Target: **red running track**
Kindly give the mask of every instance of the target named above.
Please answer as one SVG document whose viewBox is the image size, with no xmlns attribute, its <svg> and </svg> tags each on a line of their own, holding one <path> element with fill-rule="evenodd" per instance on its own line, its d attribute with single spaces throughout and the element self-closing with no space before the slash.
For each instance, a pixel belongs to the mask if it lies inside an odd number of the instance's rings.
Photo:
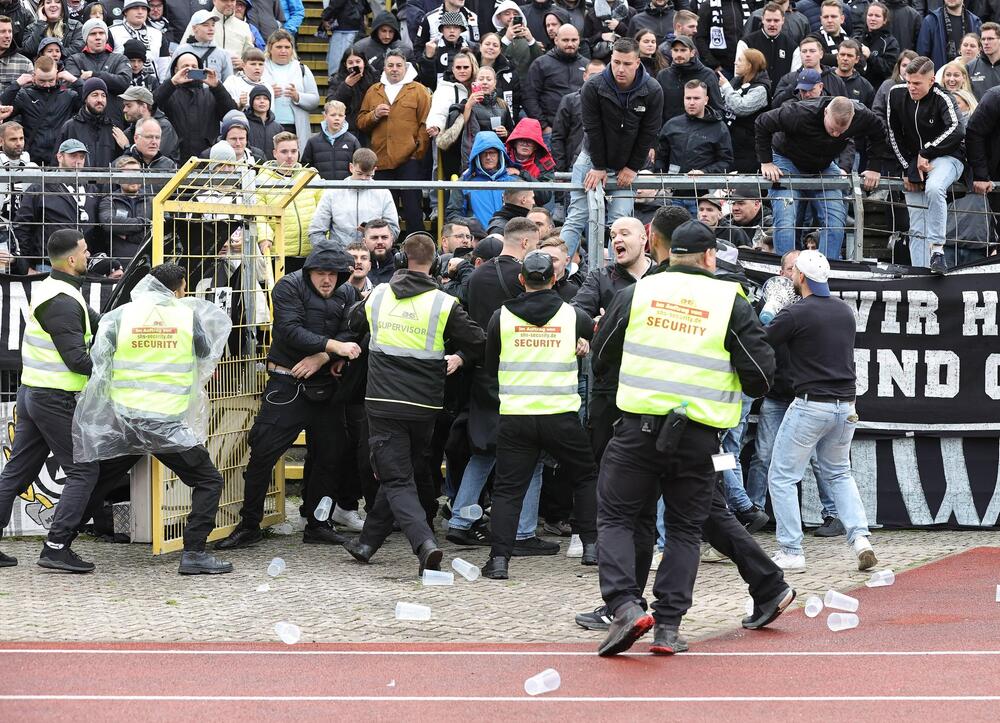
<svg viewBox="0 0 1000 723">
<path fill-rule="evenodd" d="M 410 721 L 490 715 L 502 720 L 715 719 L 722 715 L 742 720 L 815 720 L 822 717 L 901 716 L 939 721 L 996 720 L 1000 697 L 1000 607 L 994 598 L 1000 578 L 1000 549 L 979 548 L 898 575 L 893 587 L 858 590 L 860 627 L 833 634 L 826 628 L 826 612 L 811 620 L 797 610 L 780 618 L 773 629 L 755 632 L 738 630 L 695 645 L 691 652 L 669 658 L 646 655 L 649 637 L 637 643 L 629 655 L 605 661 L 594 654 L 599 635 L 591 646 L 539 644 L 509 645 L 447 644 L 434 645 L 128 644 L 0 644 L 0 720 L 22 723 L 90 718 L 146 720 L 193 719 L 214 716 L 244 719 L 312 720 L 332 715 L 339 719 Z M 554 693 L 532 698 L 523 693 L 523 680 L 550 666 L 561 672 L 562 686 Z"/>
</svg>

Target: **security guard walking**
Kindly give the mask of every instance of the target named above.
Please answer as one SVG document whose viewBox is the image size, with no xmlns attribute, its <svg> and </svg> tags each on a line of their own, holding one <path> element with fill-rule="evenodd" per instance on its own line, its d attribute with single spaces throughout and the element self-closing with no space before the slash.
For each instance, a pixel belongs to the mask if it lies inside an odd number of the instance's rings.
<svg viewBox="0 0 1000 723">
<path fill-rule="evenodd" d="M 442 557 L 418 496 L 414 476 L 417 466 L 427 466 L 436 415 L 443 409 L 445 377 L 482 355 L 484 336 L 482 329 L 471 321 L 457 299 L 440 290 L 435 279 L 436 250 L 434 241 L 425 233 L 408 235 L 397 258 L 396 271 L 388 284 L 377 285 L 364 302 L 354 306 L 349 319 L 350 330 L 360 335 L 370 334 L 366 399 L 372 469 L 380 485 L 359 537 L 343 545 L 357 561 L 367 563 L 391 533 L 394 519 L 398 522 L 419 561 L 419 572 L 439 569 Z M 457 346 L 457 354 L 447 354 L 446 347 Z"/>
<path fill-rule="evenodd" d="M 100 479 L 87 512 L 91 517 L 108 493 L 143 454 L 152 454 L 192 489 L 191 509 L 184 532 L 184 548 L 179 568 L 180 575 L 231 573 L 233 566 L 205 553 L 206 540 L 214 527 L 224 482 L 203 443 L 207 434 L 208 405 L 204 385 L 211 379 L 233 327 L 229 315 L 213 304 L 201 299 L 185 298 L 187 272 L 178 264 L 166 263 L 153 268 L 131 291 L 132 300 L 102 317 L 92 349 L 93 374 L 78 403 L 74 419 L 74 453 L 76 460 L 100 461 Z"/>
<path fill-rule="evenodd" d="M 656 259 L 670 258 L 669 266 L 617 294 L 593 340 L 595 372 L 620 365 L 617 405 L 624 414 L 603 456 L 598 485 L 599 574 L 602 596 L 615 619 L 598 651 L 603 657 L 623 652 L 656 623 L 652 653 L 671 654 L 688 649 L 677 628 L 689 607 L 699 561 L 699 545 L 703 532 L 714 547 L 735 561 L 755 601 L 755 612 L 743 620 L 744 627 L 757 628 L 770 623 L 795 597 L 776 567 L 727 508 L 717 472 L 728 467 L 720 449 L 720 433 L 739 422 L 742 390 L 754 397 L 767 392 L 774 370 L 774 357 L 763 330 L 738 284 L 714 279 L 716 239 L 709 226 L 690 220 L 673 231 L 669 251 L 657 238 L 652 249 Z M 661 493 L 666 503 L 667 544 L 654 583 L 653 617 L 646 613 L 635 573 L 634 526 L 645 505 Z"/>
<path fill-rule="evenodd" d="M 70 548 L 98 475 L 97 462 L 78 463 L 73 458 L 72 422 L 77 393 L 84 388 L 92 369 L 88 348 L 99 317 L 88 305 L 81 292 L 89 257 L 86 241 L 77 230 L 64 229 L 55 232 L 48 238 L 47 249 L 52 269 L 48 278 L 32 286 L 32 295 L 21 353 L 23 368 L 16 406 L 17 419 L 12 454 L 0 476 L 0 533 L 9 524 L 15 498 L 26 490 L 37 477 L 50 453 L 66 474 L 64 485 L 38 565 L 60 571 L 86 573 L 94 570 L 94 564 L 83 560 Z M 0 566 L 16 566 L 17 559 L 0 554 Z"/>
<path fill-rule="evenodd" d="M 498 378 L 500 403 L 495 476 L 491 519 L 492 544 L 491 555 L 481 572 L 485 578 L 508 579 L 508 568 L 524 497 L 542 452 L 548 452 L 565 468 L 574 482 L 572 532 L 579 534 L 583 543 L 582 565 L 597 565 L 596 496 L 597 467 L 588 437 L 580 423 L 578 413 L 581 402 L 577 384 L 577 354 L 588 352 L 587 340 L 593 336 L 593 322 L 587 313 L 564 302 L 553 288 L 556 280 L 551 256 L 538 250 L 525 255 L 519 278 L 527 293 L 507 302 L 492 315 L 487 331 L 485 370 Z"/>
</svg>

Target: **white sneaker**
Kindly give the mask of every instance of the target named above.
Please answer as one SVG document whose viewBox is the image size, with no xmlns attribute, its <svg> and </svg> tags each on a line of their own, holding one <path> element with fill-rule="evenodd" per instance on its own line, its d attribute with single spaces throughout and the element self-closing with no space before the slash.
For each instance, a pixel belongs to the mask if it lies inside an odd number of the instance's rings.
<svg viewBox="0 0 1000 723">
<path fill-rule="evenodd" d="M 342 526 L 353 532 L 358 532 L 362 531 L 364 524 L 364 519 L 357 510 L 344 510 L 337 505 L 329 519 L 334 523 Z"/>
<path fill-rule="evenodd" d="M 785 572 L 800 572 L 804 571 L 806 567 L 804 554 L 793 555 L 789 554 L 782 550 L 779 550 L 771 556 L 772 561 Z"/>
<path fill-rule="evenodd" d="M 582 558 L 583 554 L 583 544 L 579 535 L 572 534 L 566 555 L 569 558 Z"/>
<path fill-rule="evenodd" d="M 858 571 L 866 571 L 872 569 L 878 564 L 878 560 L 874 551 L 867 537 L 859 535 L 855 540 L 853 544 L 853 549 L 858 561 Z"/>
<path fill-rule="evenodd" d="M 650 571 L 657 571 L 663 557 L 663 552 L 660 550 L 655 550 L 652 559 L 650 567 Z"/>
</svg>

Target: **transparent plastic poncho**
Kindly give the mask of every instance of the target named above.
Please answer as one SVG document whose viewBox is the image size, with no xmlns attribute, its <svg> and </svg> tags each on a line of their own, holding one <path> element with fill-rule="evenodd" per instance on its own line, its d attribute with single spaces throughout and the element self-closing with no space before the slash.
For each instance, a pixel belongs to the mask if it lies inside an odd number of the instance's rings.
<svg viewBox="0 0 1000 723">
<path fill-rule="evenodd" d="M 193 383 L 185 411 L 181 414 L 167 415 L 127 407 L 114 401 L 111 395 L 114 356 L 122 319 L 128 305 L 120 306 L 102 317 L 91 350 L 93 365 L 92 376 L 78 398 L 73 427 L 74 460 L 80 462 L 105 460 L 126 455 L 185 451 L 206 441 L 209 416 L 207 384 L 213 375 L 231 332 L 232 322 L 226 313 L 210 302 L 195 298 L 178 299 L 166 286 L 152 276 L 146 275 L 131 292 L 132 303 L 153 308 L 160 305 L 183 305 L 194 312 L 193 362 L 194 366 Z"/>
</svg>

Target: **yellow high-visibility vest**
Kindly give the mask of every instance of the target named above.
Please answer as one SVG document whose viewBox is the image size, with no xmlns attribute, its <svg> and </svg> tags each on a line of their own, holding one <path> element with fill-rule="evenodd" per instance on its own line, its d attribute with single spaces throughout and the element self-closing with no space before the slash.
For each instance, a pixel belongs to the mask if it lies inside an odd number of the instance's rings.
<svg viewBox="0 0 1000 723">
<path fill-rule="evenodd" d="M 500 313 L 500 333 L 501 345 L 498 378 L 501 415 L 550 415 L 578 411 L 581 404 L 578 388 L 578 366 L 576 356 L 576 312 L 570 304 L 563 303 L 559 310 L 544 326 L 531 325 L 502 306 Z"/>
<path fill-rule="evenodd" d="M 374 288 L 365 307 L 371 333 L 369 350 L 392 356 L 409 357 L 419 359 L 444 359 L 445 355 L 443 333 L 456 299 L 442 291 L 433 289 L 418 295 L 401 299 L 396 297 L 389 284 L 382 284 Z"/>
<path fill-rule="evenodd" d="M 89 377 L 69 370 L 57 349 L 51 337 L 40 325 L 35 315 L 39 306 L 60 294 L 66 294 L 79 303 L 84 314 L 84 342 L 88 347 L 92 337 L 89 308 L 79 289 L 68 283 L 50 276 L 41 282 L 33 285 L 31 302 L 21 351 L 22 367 L 21 383 L 33 387 L 48 388 L 74 392 L 82 391 Z"/>
<path fill-rule="evenodd" d="M 617 396 L 618 409 L 636 414 L 663 415 L 686 403 L 687 418 L 712 427 L 726 430 L 739 424 L 741 406 L 741 384 L 724 344 L 736 296 L 743 293 L 739 284 L 688 273 L 661 273 L 643 278 L 636 284 L 624 341 Z"/>
<path fill-rule="evenodd" d="M 193 343 L 194 313 L 192 309 L 180 303 L 156 304 L 141 301 L 128 303 L 122 309 L 117 336 L 117 343 L 112 362 L 112 378 L 110 396 L 113 402 L 131 411 L 158 418 L 178 417 L 185 414 L 193 397 L 195 381 L 195 363 Z"/>
</svg>

